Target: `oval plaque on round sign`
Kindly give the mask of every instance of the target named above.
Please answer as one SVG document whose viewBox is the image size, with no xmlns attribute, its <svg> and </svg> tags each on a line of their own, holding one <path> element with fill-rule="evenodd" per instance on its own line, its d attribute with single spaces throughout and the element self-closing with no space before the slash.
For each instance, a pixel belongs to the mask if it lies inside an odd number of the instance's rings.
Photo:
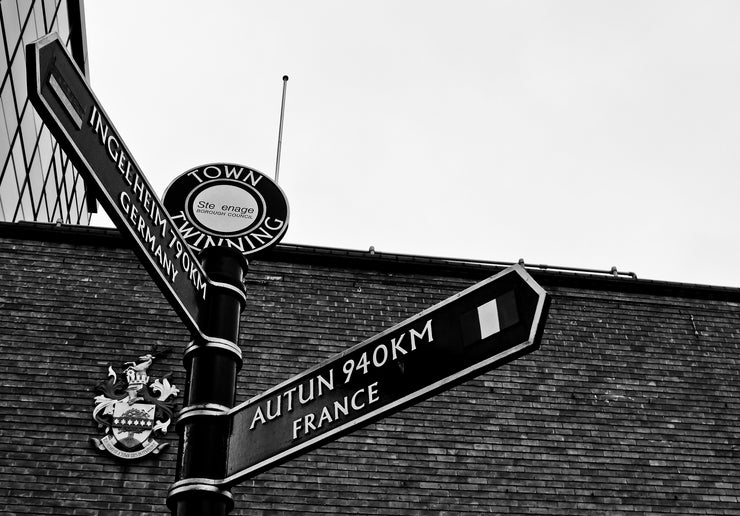
<svg viewBox="0 0 740 516">
<path fill-rule="evenodd" d="M 251 256 L 278 243 L 288 228 L 289 210 L 287 200 L 281 188 L 267 176 L 246 166 L 229 163 L 215 163 L 194 168 L 178 176 L 166 189 L 163 202 L 184 240 L 197 252 L 209 247 L 220 246 L 236 249 L 246 256 Z"/>
</svg>

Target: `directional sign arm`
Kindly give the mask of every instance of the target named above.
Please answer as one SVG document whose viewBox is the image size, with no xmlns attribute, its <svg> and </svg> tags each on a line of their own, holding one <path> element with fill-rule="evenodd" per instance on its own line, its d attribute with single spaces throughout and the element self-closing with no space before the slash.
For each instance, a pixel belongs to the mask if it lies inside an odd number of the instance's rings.
<svg viewBox="0 0 740 516">
<path fill-rule="evenodd" d="M 231 485 L 284 462 L 357 429 L 512 360 L 537 348 L 541 338 L 549 302 L 546 293 L 518 264 L 365 341 L 231 410 L 232 429 L 229 445 L 228 477 L 223 480 L 224 485 Z"/>
<path fill-rule="evenodd" d="M 198 324 L 199 306 L 205 298 L 210 283 L 199 262 L 179 233 L 175 225 L 92 91 L 75 63 L 56 34 L 49 34 L 26 47 L 29 98 L 43 120 L 77 169 L 95 189 L 98 198 L 113 222 L 132 243 L 134 251 L 180 317 L 194 334 L 203 337 Z"/>
</svg>

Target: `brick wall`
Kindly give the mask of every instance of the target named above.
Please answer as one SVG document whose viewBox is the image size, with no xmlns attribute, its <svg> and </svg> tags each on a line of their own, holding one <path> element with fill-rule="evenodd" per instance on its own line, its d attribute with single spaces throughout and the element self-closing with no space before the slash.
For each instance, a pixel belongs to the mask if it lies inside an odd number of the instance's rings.
<svg viewBox="0 0 740 516">
<path fill-rule="evenodd" d="M 552 306 L 540 350 L 234 487 L 234 514 L 740 514 L 740 290 L 530 271 L 552 295 Z M 175 385 L 185 387 L 180 355 L 189 337 L 161 294 L 122 242 L 109 230 L 0 224 L 0 307 L 0 506 L 6 514 L 167 514 L 164 501 L 174 473 L 177 440 L 171 431 L 165 439 L 171 446 L 157 457 L 124 464 L 93 449 L 88 438 L 101 437 L 91 416 L 95 385 L 106 377 L 109 362 L 120 371 L 122 363 L 148 352 L 153 344 L 173 350 L 149 369 L 153 377 L 171 373 Z M 498 271 L 494 268 L 393 256 L 284 246 L 252 266 L 247 282 L 250 304 L 243 315 L 241 344 L 245 358 L 236 399 L 241 402 Z"/>
</svg>

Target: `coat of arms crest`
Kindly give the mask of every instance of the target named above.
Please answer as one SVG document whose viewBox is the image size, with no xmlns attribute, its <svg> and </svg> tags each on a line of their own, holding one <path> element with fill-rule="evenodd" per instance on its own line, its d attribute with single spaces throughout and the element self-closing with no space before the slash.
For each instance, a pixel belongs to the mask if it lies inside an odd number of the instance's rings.
<svg viewBox="0 0 740 516">
<path fill-rule="evenodd" d="M 90 438 L 94 445 L 101 451 L 106 450 L 115 456 L 124 459 L 136 459 L 152 453 L 157 454 L 166 447 L 168 443 L 159 443 L 152 437 L 166 434 L 173 417 L 174 399 L 179 391 L 166 377 L 149 382 L 148 369 L 156 357 L 150 353 L 140 357 L 138 362 L 127 362 L 128 366 L 123 370 L 123 377 L 119 379 L 110 365 L 107 379 L 100 382 L 96 388 L 95 406 L 92 416 L 106 434 L 102 439 Z"/>
</svg>

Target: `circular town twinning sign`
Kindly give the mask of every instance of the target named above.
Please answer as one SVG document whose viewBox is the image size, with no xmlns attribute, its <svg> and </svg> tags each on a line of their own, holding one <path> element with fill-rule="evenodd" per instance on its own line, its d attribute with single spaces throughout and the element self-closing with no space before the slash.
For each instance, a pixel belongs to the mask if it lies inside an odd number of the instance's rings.
<svg viewBox="0 0 740 516">
<path fill-rule="evenodd" d="M 209 247 L 217 246 L 234 248 L 246 256 L 251 256 L 278 243 L 288 228 L 289 210 L 287 200 L 281 188 L 267 176 L 246 166 L 229 163 L 214 163 L 191 169 L 177 177 L 168 187 L 164 195 L 163 203 L 186 243 L 196 251 L 201 251 Z"/>
</svg>

